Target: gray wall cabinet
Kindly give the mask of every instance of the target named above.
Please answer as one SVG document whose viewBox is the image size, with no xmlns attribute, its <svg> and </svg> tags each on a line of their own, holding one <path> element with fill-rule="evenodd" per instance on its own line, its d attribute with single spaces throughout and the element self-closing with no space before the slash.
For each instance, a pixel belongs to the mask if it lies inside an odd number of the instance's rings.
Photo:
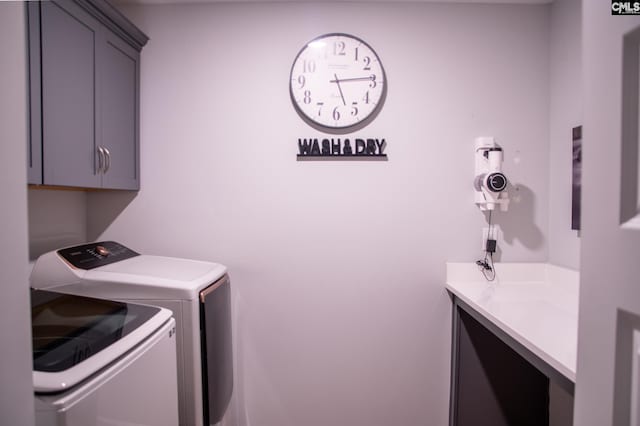
<svg viewBox="0 0 640 426">
<path fill-rule="evenodd" d="M 140 51 L 148 38 L 105 1 L 55 0 L 44 2 L 27 2 L 29 34 L 30 134 L 28 153 L 29 184 L 91 188 L 138 190 L 139 186 L 139 68 Z"/>
</svg>

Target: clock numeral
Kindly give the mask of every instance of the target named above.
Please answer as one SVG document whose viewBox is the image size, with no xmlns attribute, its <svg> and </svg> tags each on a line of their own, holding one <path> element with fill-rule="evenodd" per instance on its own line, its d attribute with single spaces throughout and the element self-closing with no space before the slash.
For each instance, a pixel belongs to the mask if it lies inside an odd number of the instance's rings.
<svg viewBox="0 0 640 426">
<path fill-rule="evenodd" d="M 338 41 L 334 42 L 334 55 L 339 56 L 344 56 L 345 54 L 345 48 L 346 46 L 344 42 L 342 41 Z"/>
<path fill-rule="evenodd" d="M 300 89 L 301 89 L 305 86 L 306 80 L 304 76 L 305 75 L 300 75 L 297 79 L 298 84 L 300 85 L 299 88 Z"/>
<path fill-rule="evenodd" d="M 355 60 L 357 63 L 358 59 L 358 47 L 356 47 L 355 50 Z"/>
<path fill-rule="evenodd" d="M 306 104 L 310 104 L 311 102 L 311 94 L 310 90 L 305 90 L 304 95 L 303 103 L 304 102 Z"/>
<path fill-rule="evenodd" d="M 365 104 L 369 104 L 369 91 L 367 91 L 365 95 L 362 99 L 365 103 Z"/>
<path fill-rule="evenodd" d="M 375 88 L 377 85 L 376 80 L 376 76 L 377 75 L 373 74 L 371 76 L 371 81 L 369 85 L 370 88 Z"/>
<path fill-rule="evenodd" d="M 352 102 L 352 106 L 351 113 L 352 116 L 357 116 L 357 115 L 359 111 L 357 105 L 359 104 L 356 102 Z"/>
<path fill-rule="evenodd" d="M 365 56 L 363 59 L 364 64 L 363 70 L 371 70 L 370 63 L 371 63 L 371 59 L 369 56 Z"/>
<path fill-rule="evenodd" d="M 333 118 L 336 122 L 337 121 L 340 119 L 340 112 L 338 110 L 339 107 L 335 107 L 333 111 Z"/>
<path fill-rule="evenodd" d="M 322 102 L 317 102 L 317 104 L 315 104 L 319 107 L 318 110 L 318 116 L 321 116 L 322 106 L 325 104 Z"/>
<path fill-rule="evenodd" d="M 305 59 L 304 61 L 303 59 L 303 73 L 314 73 L 316 69 L 316 64 L 314 60 L 309 60 Z"/>
</svg>

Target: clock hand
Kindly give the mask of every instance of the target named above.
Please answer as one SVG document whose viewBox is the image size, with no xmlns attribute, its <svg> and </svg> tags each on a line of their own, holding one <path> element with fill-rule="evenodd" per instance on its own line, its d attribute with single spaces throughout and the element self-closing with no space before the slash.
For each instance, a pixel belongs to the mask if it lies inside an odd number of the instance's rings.
<svg viewBox="0 0 640 426">
<path fill-rule="evenodd" d="M 349 78 L 338 80 L 336 76 L 336 80 L 330 80 L 330 83 L 335 83 L 353 81 L 370 81 L 374 79 L 374 76 L 368 76 L 370 77 L 365 77 Z"/>
<path fill-rule="evenodd" d="M 331 82 L 335 82 L 337 85 L 344 105 L 346 106 L 346 102 L 340 85 L 340 81 L 337 76 L 337 74 L 334 74 L 335 80 L 329 81 Z"/>
</svg>

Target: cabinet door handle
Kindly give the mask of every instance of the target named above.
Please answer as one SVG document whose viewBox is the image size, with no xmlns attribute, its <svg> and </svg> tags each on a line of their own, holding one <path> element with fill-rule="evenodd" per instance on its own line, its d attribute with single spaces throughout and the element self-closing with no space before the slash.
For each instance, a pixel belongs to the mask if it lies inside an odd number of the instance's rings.
<svg viewBox="0 0 640 426">
<path fill-rule="evenodd" d="M 111 156 L 110 152 L 106 147 L 102 147 L 103 151 L 104 150 L 106 162 L 105 160 L 105 167 L 103 173 L 106 174 L 110 168 L 111 160 Z"/>
<path fill-rule="evenodd" d="M 103 169 L 104 169 L 105 161 L 105 154 L 104 150 L 102 146 L 97 146 L 98 156 L 98 168 L 97 173 L 99 174 L 104 172 Z"/>
</svg>

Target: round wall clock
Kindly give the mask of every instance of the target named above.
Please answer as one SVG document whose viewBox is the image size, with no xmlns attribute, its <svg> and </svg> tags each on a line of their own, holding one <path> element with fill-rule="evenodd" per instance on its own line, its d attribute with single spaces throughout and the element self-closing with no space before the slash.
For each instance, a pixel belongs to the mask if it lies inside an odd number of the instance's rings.
<svg viewBox="0 0 640 426">
<path fill-rule="evenodd" d="M 333 33 L 318 37 L 305 45 L 298 54 L 292 66 L 290 77 L 290 91 L 292 100 L 299 114 L 312 126 L 327 131 L 348 131 L 363 127 L 375 117 L 381 108 L 386 92 L 386 81 L 383 66 L 375 51 L 364 41 L 351 35 L 340 33 Z"/>
</svg>

